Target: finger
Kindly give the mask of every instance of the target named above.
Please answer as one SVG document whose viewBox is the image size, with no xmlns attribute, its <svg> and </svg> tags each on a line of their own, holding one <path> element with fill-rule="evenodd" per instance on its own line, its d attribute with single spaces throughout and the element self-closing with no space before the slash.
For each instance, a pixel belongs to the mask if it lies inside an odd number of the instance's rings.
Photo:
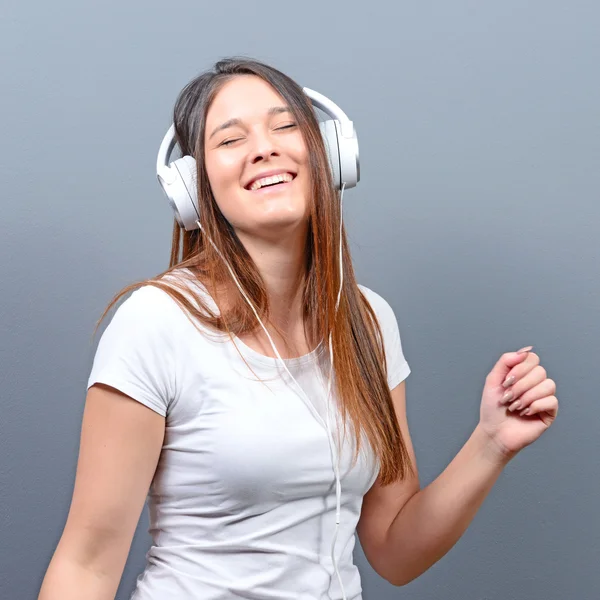
<svg viewBox="0 0 600 600">
<path fill-rule="evenodd" d="M 529 407 L 520 412 L 520 416 L 534 416 L 543 413 L 547 413 L 552 419 L 555 418 L 558 412 L 558 399 L 554 396 L 547 396 L 533 402 Z"/>
<path fill-rule="evenodd" d="M 513 412 L 518 410 L 521 411 L 526 408 L 532 403 L 537 400 L 555 394 L 556 390 L 555 382 L 551 379 L 544 379 L 543 381 L 521 395 L 518 399 L 511 401 L 508 410 Z"/>
<path fill-rule="evenodd" d="M 545 370 L 541 365 L 537 365 L 533 370 L 526 375 L 520 380 L 508 387 L 500 403 L 513 403 L 522 395 L 542 382 L 547 378 L 547 374 Z"/>
<path fill-rule="evenodd" d="M 494 366 L 486 378 L 486 384 L 495 387 L 500 387 L 513 367 L 523 362 L 527 358 L 528 352 L 524 352 L 520 354 L 517 352 L 509 352 L 503 354 Z"/>
<path fill-rule="evenodd" d="M 521 379 L 535 368 L 540 362 L 540 358 L 535 352 L 528 352 L 525 360 L 511 369 L 503 382 L 503 386 L 506 387 L 512 385 Z M 511 383 L 508 379 L 513 378 Z"/>
<path fill-rule="evenodd" d="M 538 364 L 528 373 L 521 379 L 515 382 L 511 388 L 515 395 L 515 399 L 537 386 L 547 379 L 547 373 L 544 367 Z"/>
<path fill-rule="evenodd" d="M 524 377 L 507 388 L 505 393 L 500 402 L 503 404 L 513 403 L 517 400 L 524 394 L 547 379 L 546 369 L 540 365 L 537 365 Z"/>
</svg>

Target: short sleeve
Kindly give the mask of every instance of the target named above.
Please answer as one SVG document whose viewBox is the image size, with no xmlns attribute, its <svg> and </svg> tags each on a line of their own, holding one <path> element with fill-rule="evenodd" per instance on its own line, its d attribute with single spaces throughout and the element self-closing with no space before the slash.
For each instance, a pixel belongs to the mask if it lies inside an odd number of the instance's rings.
<svg viewBox="0 0 600 600">
<path fill-rule="evenodd" d="M 386 356 L 388 384 L 391 390 L 408 377 L 411 371 L 403 351 L 398 322 L 392 308 L 384 298 L 369 288 L 359 284 L 359 287 L 368 300 L 376 315 L 382 332 Z"/>
<path fill-rule="evenodd" d="M 102 383 L 115 388 L 165 417 L 175 394 L 175 363 L 173 331 L 169 321 L 173 318 L 174 301 L 163 291 L 155 287 L 146 285 L 134 291 L 116 310 L 109 324 L 104 331 L 97 347 L 87 385 L 88 390 L 94 383 Z"/>
</svg>

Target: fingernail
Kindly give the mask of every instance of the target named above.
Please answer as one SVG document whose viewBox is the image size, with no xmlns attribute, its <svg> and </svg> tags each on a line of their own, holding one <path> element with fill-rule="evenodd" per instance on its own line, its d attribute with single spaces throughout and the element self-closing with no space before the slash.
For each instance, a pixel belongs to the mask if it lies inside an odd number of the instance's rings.
<svg viewBox="0 0 600 600">
<path fill-rule="evenodd" d="M 509 387 L 513 384 L 515 380 L 515 376 L 513 375 L 509 377 L 508 377 L 502 384 L 505 389 Z"/>
<path fill-rule="evenodd" d="M 505 404 L 511 400 L 514 396 L 514 394 L 512 390 L 506 392 L 502 398 L 501 401 L 502 404 Z"/>
<path fill-rule="evenodd" d="M 532 350 L 533 348 L 533 346 L 527 346 L 517 351 L 517 354 L 519 354 L 527 352 Z"/>
<path fill-rule="evenodd" d="M 521 407 L 521 403 L 520 401 L 516 401 L 514 404 L 509 407 L 509 409 L 512 413 L 513 412 Z"/>
</svg>

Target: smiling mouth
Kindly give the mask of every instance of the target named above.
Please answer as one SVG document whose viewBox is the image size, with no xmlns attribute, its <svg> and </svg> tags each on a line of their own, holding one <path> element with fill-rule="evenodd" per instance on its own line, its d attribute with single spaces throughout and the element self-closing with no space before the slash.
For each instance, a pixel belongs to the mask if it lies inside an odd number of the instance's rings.
<svg viewBox="0 0 600 600">
<path fill-rule="evenodd" d="M 282 173 L 275 175 L 254 180 L 251 184 L 248 185 L 244 188 L 249 191 L 258 191 L 267 188 L 272 188 L 291 183 L 296 178 L 296 174 L 288 172 L 289 173 Z"/>
</svg>

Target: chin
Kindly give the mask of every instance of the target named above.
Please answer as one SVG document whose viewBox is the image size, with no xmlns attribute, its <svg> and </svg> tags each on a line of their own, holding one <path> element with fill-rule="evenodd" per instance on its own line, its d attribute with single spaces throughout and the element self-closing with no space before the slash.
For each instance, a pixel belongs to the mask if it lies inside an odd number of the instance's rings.
<svg viewBox="0 0 600 600">
<path fill-rule="evenodd" d="M 294 231 L 303 227 L 308 223 L 308 219 L 302 216 L 292 218 L 288 215 L 280 218 L 274 218 L 266 220 L 256 224 L 256 232 L 259 233 L 262 231 L 279 231 L 282 233 L 290 234 Z"/>
<path fill-rule="evenodd" d="M 254 221 L 257 225 L 266 226 L 272 225 L 291 226 L 304 222 L 309 216 L 309 208 L 304 198 L 294 198 L 284 199 L 282 198 L 277 201 L 273 201 L 254 208 L 253 213 Z"/>
<path fill-rule="evenodd" d="M 295 216 L 287 214 L 286 215 L 272 216 L 259 221 L 254 221 L 250 227 L 242 228 L 246 235 L 257 238 L 267 238 L 270 240 L 277 240 L 294 235 L 296 233 L 301 233 L 307 229 L 308 225 L 308 216 L 299 215 Z"/>
</svg>

